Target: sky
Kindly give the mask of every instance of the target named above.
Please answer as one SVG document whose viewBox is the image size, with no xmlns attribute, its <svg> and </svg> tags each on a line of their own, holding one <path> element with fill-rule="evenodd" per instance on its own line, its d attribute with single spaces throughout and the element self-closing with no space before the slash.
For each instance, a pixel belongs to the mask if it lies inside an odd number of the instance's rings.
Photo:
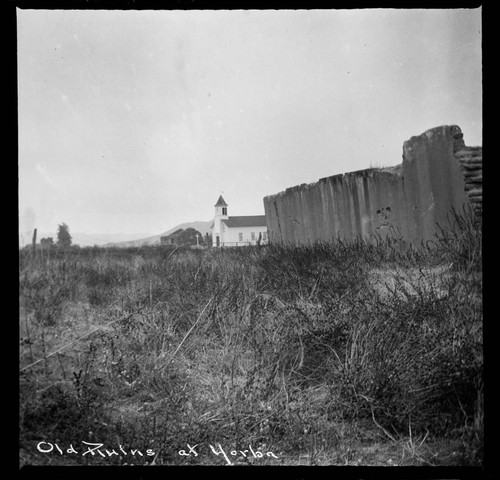
<svg viewBox="0 0 500 480">
<path fill-rule="evenodd" d="M 215 204 L 221 193 L 228 204 L 228 215 L 264 215 L 263 198 L 299 184 L 314 182 L 323 177 L 373 167 L 395 165 L 401 162 L 403 141 L 439 125 L 460 125 L 467 145 L 482 145 L 482 88 L 481 9 L 409 9 L 185 11 L 53 10 L 17 9 L 18 62 L 19 232 L 57 232 L 57 224 L 66 223 L 73 232 L 98 233 L 159 234 L 183 222 L 212 220 Z"/>
</svg>

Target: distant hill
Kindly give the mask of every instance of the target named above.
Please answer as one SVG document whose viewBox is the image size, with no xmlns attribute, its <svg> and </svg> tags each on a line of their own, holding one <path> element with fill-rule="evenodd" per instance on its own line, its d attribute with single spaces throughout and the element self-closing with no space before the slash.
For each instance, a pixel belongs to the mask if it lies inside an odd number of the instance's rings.
<svg viewBox="0 0 500 480">
<path fill-rule="evenodd" d="M 99 234 L 75 233 L 70 231 L 72 238 L 72 243 L 81 247 L 99 245 L 97 246 L 102 246 L 111 242 L 117 243 L 122 242 L 132 241 L 147 237 L 148 233 L 128 234 L 119 233 Z M 23 232 L 22 237 L 20 234 L 19 242 L 20 246 L 31 244 L 33 232 Z M 37 237 L 37 243 L 39 243 L 41 239 L 51 237 L 55 243 L 57 240 L 57 233 L 38 232 Z"/>
<path fill-rule="evenodd" d="M 136 247 L 148 245 L 156 245 L 160 244 L 160 237 L 169 235 L 179 229 L 193 228 L 197 230 L 204 236 L 208 233 L 210 233 L 210 228 L 214 220 L 211 220 L 206 222 L 200 221 L 191 222 L 185 223 L 180 224 L 158 235 L 151 236 L 146 238 L 120 242 L 116 242 L 108 243 L 103 246 L 108 247 L 120 247 L 124 248 L 129 247 Z"/>
<path fill-rule="evenodd" d="M 92 246 L 97 245 L 101 246 L 111 242 L 132 241 L 140 238 L 144 238 L 147 234 L 142 233 L 136 234 L 96 234 L 74 233 L 74 234 L 70 232 L 72 236 L 72 243 L 77 244 L 81 246 Z M 57 235 L 54 236 L 54 242 L 57 238 Z"/>
</svg>

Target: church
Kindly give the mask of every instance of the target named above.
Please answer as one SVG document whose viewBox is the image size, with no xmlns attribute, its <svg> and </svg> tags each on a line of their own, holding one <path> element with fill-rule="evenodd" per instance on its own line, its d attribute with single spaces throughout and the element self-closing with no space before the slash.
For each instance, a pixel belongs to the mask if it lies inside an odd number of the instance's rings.
<svg viewBox="0 0 500 480">
<path fill-rule="evenodd" d="M 228 216 L 228 205 L 221 195 L 215 205 L 215 214 L 212 229 L 212 237 L 213 247 L 234 246 L 262 245 L 268 243 L 268 235 L 265 215 L 245 216 Z"/>
</svg>

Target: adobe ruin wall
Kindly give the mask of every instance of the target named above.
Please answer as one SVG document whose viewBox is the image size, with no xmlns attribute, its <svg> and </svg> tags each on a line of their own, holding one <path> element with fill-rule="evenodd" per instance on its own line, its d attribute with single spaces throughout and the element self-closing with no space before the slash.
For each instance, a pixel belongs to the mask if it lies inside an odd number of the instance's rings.
<svg viewBox="0 0 500 480">
<path fill-rule="evenodd" d="M 458 126 L 441 126 L 429 130 L 404 142 L 402 164 L 393 167 L 362 170 L 323 178 L 313 184 L 303 184 L 264 198 L 264 206 L 270 242 L 275 243 L 298 245 L 322 241 L 349 240 L 360 238 L 367 240 L 374 237 L 397 233 L 412 244 L 431 239 L 438 230 L 438 224 L 442 226 L 448 224 L 451 208 L 460 211 L 469 205 L 479 217 L 482 213 L 482 147 L 467 147 L 463 140 L 463 134 Z"/>
</svg>

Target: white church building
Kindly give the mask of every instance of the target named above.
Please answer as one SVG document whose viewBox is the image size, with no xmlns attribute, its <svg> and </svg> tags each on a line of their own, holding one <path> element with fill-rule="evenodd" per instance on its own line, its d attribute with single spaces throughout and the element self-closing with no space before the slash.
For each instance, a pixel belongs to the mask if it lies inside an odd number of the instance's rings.
<svg viewBox="0 0 500 480">
<path fill-rule="evenodd" d="M 262 244 L 268 244 L 268 235 L 265 215 L 245 216 L 228 216 L 228 205 L 221 195 L 215 205 L 215 214 L 212 229 L 212 239 L 214 247 L 231 246 L 244 246 Z"/>
</svg>

